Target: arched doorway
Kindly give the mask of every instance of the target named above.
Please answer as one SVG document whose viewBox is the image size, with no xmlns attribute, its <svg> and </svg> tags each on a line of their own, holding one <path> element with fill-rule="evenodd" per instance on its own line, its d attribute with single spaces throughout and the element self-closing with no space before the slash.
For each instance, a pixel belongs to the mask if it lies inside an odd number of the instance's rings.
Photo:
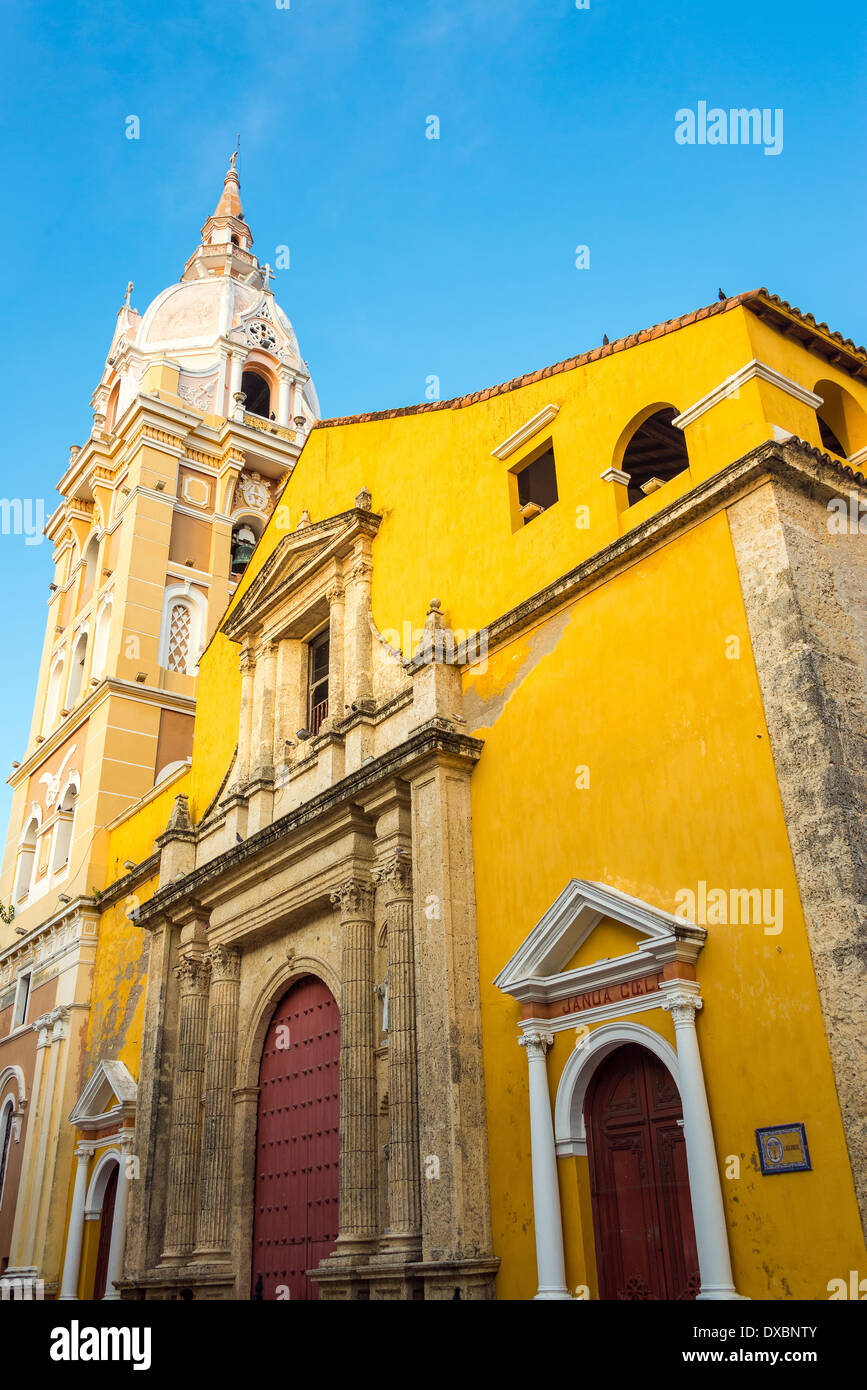
<svg viewBox="0 0 867 1390">
<path fill-rule="evenodd" d="M 105 1297 L 114 1214 L 119 1168 L 115 1161 L 106 1182 L 103 1195 L 99 1239 L 93 1296 L 93 1300 L 101 1300 Z"/>
<path fill-rule="evenodd" d="M 658 1058 L 641 1046 L 630 1044 L 617 1048 L 599 1067 L 588 1087 L 585 1106 L 599 1291 L 601 1300 L 674 1300 L 695 1298 L 700 1286 L 679 1092 L 670 1073 Z"/>
<path fill-rule="evenodd" d="M 277 1005 L 267 1032 L 260 1064 L 254 1209 L 252 1293 L 255 1298 L 309 1300 L 318 1298 L 318 1290 L 305 1273 L 332 1251 L 338 1232 L 339 1120 L 339 1013 L 333 995 L 320 979 L 308 975 L 294 984 Z"/>
</svg>

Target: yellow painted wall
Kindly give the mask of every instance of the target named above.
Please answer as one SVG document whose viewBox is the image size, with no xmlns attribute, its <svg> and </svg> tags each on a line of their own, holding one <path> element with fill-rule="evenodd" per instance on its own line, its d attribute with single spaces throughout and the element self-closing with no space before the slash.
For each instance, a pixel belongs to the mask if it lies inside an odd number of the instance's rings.
<svg viewBox="0 0 867 1390">
<path fill-rule="evenodd" d="M 816 988 L 725 515 L 715 516 L 594 591 L 552 626 L 563 633 L 553 647 L 542 630 L 494 653 L 487 674 L 468 681 L 490 702 L 496 717 L 471 729 L 486 745 L 473 779 L 473 826 L 495 1248 L 502 1261 L 499 1297 L 531 1298 L 535 1288 L 526 1058 L 517 1044 L 519 1007 L 491 982 L 572 876 L 600 881 L 673 912 L 678 889 L 705 881 L 711 886 L 781 888 L 784 894 L 783 931 L 766 936 L 761 925 L 711 928 L 697 968 L 706 1004 L 697 1024 L 719 1157 L 739 1156 L 741 1177 L 724 1185 L 737 1288 L 754 1298 L 826 1298 L 826 1281 L 864 1264 L 865 1254 Z M 754 1169 L 755 1127 L 804 1120 L 814 1167 L 811 1173 L 763 1177 Z M 585 1283 L 587 1234 L 578 1218 L 574 1160 L 560 1160 L 570 1281 Z M 573 1036 L 560 1033 L 548 1060 L 552 1102 Z M 672 1038 L 670 1020 L 654 1010 L 635 1018 Z M 727 660 L 727 638 L 740 637 L 741 659 Z M 576 768 L 588 767 L 590 787 L 576 788 Z M 591 936 L 580 954 L 595 959 Z M 507 686 L 511 694 L 503 706 L 495 696 Z M 599 955 L 613 954 L 603 933 Z"/>
</svg>

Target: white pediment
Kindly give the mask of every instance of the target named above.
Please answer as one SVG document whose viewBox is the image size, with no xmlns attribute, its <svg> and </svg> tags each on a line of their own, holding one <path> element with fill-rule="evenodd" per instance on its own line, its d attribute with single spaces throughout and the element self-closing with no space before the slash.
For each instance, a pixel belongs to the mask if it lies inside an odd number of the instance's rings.
<svg viewBox="0 0 867 1390">
<path fill-rule="evenodd" d="M 104 1127 L 122 1119 L 134 1116 L 137 1096 L 137 1085 L 124 1063 L 117 1061 L 100 1061 L 84 1088 L 69 1117 L 71 1123 L 83 1130 L 91 1130 Z"/>
<path fill-rule="evenodd" d="M 638 978 L 661 971 L 670 962 L 694 963 L 706 939 L 706 930 L 602 883 L 573 878 L 553 902 L 494 981 L 502 991 L 523 1002 L 555 1002 L 571 995 Z M 568 970 L 568 963 L 604 918 L 631 928 L 640 937 L 636 948 L 629 953 Z"/>
</svg>

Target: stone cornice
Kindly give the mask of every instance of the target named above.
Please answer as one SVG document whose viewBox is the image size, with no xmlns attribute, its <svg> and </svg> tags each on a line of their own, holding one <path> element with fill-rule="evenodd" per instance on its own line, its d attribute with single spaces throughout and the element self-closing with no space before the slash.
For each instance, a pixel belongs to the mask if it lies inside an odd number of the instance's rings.
<svg viewBox="0 0 867 1390">
<path fill-rule="evenodd" d="M 254 861 L 261 852 L 329 813 L 342 808 L 355 808 L 365 792 L 389 777 L 406 777 L 420 765 L 431 758 L 448 757 L 471 767 L 478 761 L 484 745 L 481 740 L 455 732 L 444 721 L 432 720 L 414 732 L 401 744 L 257 832 L 248 839 L 203 865 L 185 877 L 162 888 L 139 909 L 138 924 L 144 926 L 155 926 L 164 916 L 170 916 L 180 902 L 193 895 L 204 901 L 209 885 L 215 885 L 228 873 Z"/>
<path fill-rule="evenodd" d="M 721 401 L 736 393 L 750 380 L 756 378 L 776 387 L 814 410 L 823 404 L 822 398 L 755 357 L 707 393 L 686 410 L 673 419 L 672 424 L 683 430 Z"/>
<path fill-rule="evenodd" d="M 583 595 L 709 516 L 721 510 L 772 476 L 805 492 L 823 491 L 829 496 L 838 495 L 841 485 L 867 487 L 867 477 L 794 436 L 783 443 L 768 441 L 729 464 L 512 609 L 498 617 L 457 648 L 456 663 L 461 665 L 478 661 L 480 642 L 486 638 L 489 652 Z"/>
</svg>

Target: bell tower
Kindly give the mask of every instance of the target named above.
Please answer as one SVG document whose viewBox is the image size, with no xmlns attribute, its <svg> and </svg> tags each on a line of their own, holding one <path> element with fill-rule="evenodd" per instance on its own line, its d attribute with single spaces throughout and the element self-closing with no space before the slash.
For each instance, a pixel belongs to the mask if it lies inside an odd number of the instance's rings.
<svg viewBox="0 0 867 1390">
<path fill-rule="evenodd" d="M 92 397 L 93 423 L 87 440 L 72 447 L 58 490 L 62 497 L 45 530 L 53 545 L 54 572 L 30 738 L 10 778 L 14 799 L 0 886 L 0 900 L 16 909 L 13 924 L 0 924 L 0 972 L 5 946 L 38 931 L 71 904 L 88 901 L 105 880 L 106 829 L 133 806 L 183 774 L 191 752 L 198 660 L 238 581 L 319 411 L 316 394 L 291 324 L 269 288 L 273 272 L 254 255 L 233 154 L 217 204 L 179 281 L 160 293 L 142 315 L 133 307 L 131 282 L 120 307 L 105 365 Z"/>
</svg>

